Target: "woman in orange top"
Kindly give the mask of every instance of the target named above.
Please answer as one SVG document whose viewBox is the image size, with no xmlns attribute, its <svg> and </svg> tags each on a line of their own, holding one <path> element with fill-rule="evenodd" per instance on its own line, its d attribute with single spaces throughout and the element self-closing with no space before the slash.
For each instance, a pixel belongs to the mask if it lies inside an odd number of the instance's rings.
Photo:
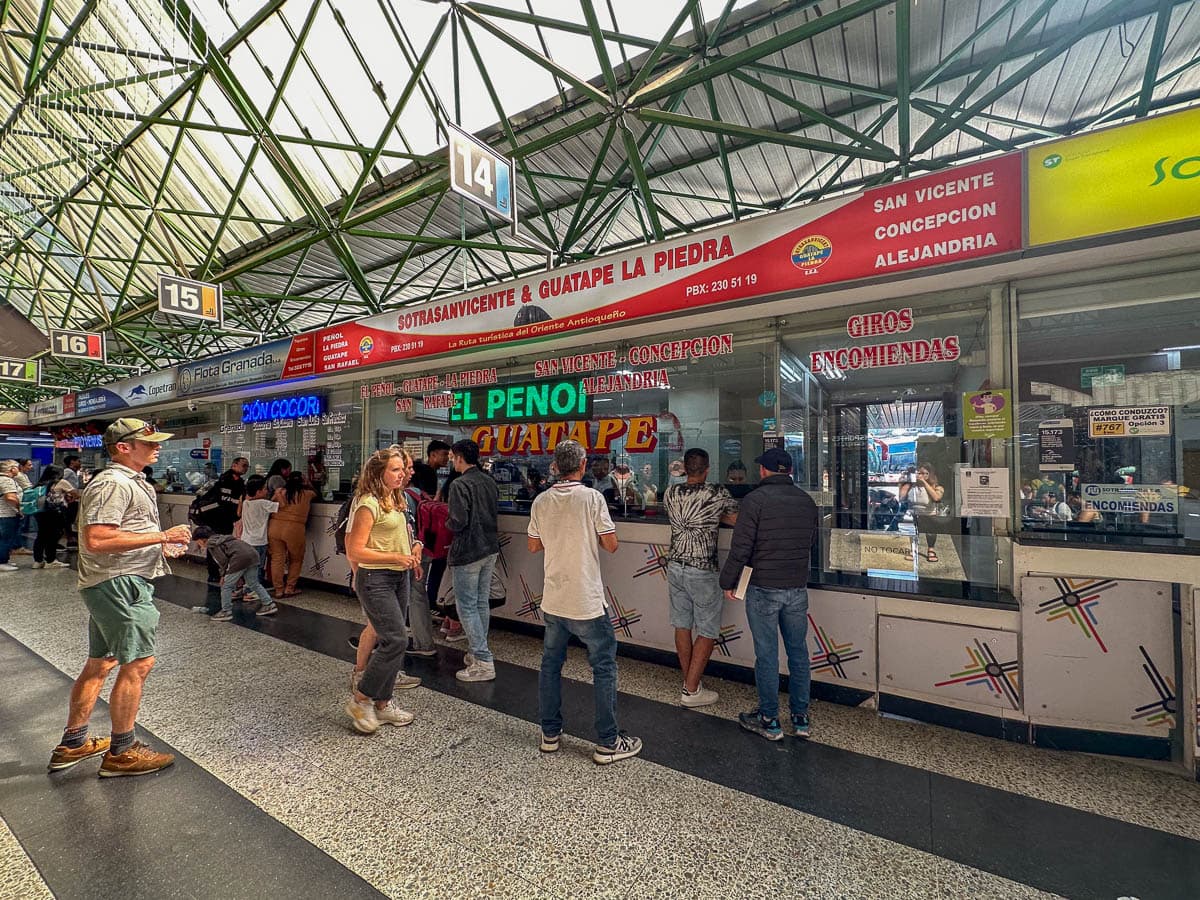
<svg viewBox="0 0 1200 900">
<path fill-rule="evenodd" d="M 286 486 L 277 490 L 272 499 L 279 503 L 279 510 L 271 516 L 268 531 L 268 539 L 273 597 L 279 599 L 296 596 L 300 593 L 297 586 L 304 560 L 306 541 L 306 527 L 315 493 L 305 484 L 303 476 L 294 471 L 288 478 Z"/>
</svg>

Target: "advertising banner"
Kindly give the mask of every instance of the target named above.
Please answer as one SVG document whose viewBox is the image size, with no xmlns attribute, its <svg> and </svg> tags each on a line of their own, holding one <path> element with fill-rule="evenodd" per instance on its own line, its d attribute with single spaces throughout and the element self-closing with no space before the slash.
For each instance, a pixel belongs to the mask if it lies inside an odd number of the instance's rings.
<svg viewBox="0 0 1200 900">
<path fill-rule="evenodd" d="M 30 423 L 35 424 L 41 424 L 55 421 L 63 417 L 64 413 L 63 396 L 36 402 L 29 407 Z"/>
<path fill-rule="evenodd" d="M 1170 406 L 1153 406 L 1151 407 L 1118 407 L 1089 409 L 1089 435 L 1094 438 L 1161 436 L 1170 435 Z"/>
<path fill-rule="evenodd" d="M 1200 174 L 1200 149 L 1195 138 L 1200 132 L 1200 107 L 1046 144 L 1027 150 L 1029 243 L 1033 246 L 1122 231 L 1200 216 L 1196 179 Z"/>
<path fill-rule="evenodd" d="M 75 395 L 75 415 L 82 417 L 96 415 L 171 400 L 176 396 L 176 368 L 172 368 L 111 383 L 107 386 L 79 391 Z"/>
<path fill-rule="evenodd" d="M 1135 484 L 1121 485 L 1099 484 L 1084 484 L 1080 490 L 1085 508 L 1102 512 L 1125 513 L 1154 513 L 1174 515 L 1179 511 L 1177 485 L 1151 485 Z"/>
<path fill-rule="evenodd" d="M 964 393 L 962 402 L 963 410 L 963 436 L 968 439 L 1003 439 L 1013 437 L 1011 394 L 1009 390 L 987 390 Z"/>
<path fill-rule="evenodd" d="M 1020 249 L 1022 217 L 1021 157 L 1014 154 L 716 229 L 546 273 L 540 273 L 480 291 L 389 312 L 317 332 L 315 372 L 319 374 L 545 336 L 717 304 L 991 256 Z"/>
<path fill-rule="evenodd" d="M 178 392 L 180 396 L 192 396 L 203 393 L 212 393 L 252 384 L 264 384 L 312 374 L 312 353 L 305 351 L 313 346 L 310 334 L 246 348 L 218 356 L 180 365 L 178 369 Z"/>
</svg>

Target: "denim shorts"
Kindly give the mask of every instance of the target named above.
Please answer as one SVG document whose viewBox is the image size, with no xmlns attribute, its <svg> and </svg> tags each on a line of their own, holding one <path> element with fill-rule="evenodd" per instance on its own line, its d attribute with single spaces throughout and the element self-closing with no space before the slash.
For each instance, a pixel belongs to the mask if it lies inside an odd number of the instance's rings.
<svg viewBox="0 0 1200 900">
<path fill-rule="evenodd" d="M 699 636 L 715 640 L 719 637 L 723 608 L 724 595 L 719 585 L 719 573 L 684 565 L 676 562 L 669 562 L 667 568 L 670 609 L 670 624 L 676 628 L 694 630 Z"/>
</svg>

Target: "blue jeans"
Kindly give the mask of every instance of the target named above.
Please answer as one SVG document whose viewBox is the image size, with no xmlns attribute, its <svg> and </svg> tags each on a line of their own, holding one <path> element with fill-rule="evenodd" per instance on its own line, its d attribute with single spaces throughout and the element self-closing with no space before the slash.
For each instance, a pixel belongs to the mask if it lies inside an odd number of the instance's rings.
<svg viewBox="0 0 1200 900">
<path fill-rule="evenodd" d="M 259 582 L 264 584 L 269 581 L 267 569 L 267 558 L 268 544 L 261 545 L 251 545 L 258 554 L 259 558 L 258 575 Z"/>
<path fill-rule="evenodd" d="M 259 566 L 252 566 L 241 570 L 227 572 L 224 576 L 220 592 L 222 610 L 227 612 L 232 610 L 232 595 L 235 587 L 240 579 L 244 579 L 246 592 L 256 594 L 263 605 L 268 606 L 274 602 L 268 591 L 259 581 Z"/>
<path fill-rule="evenodd" d="M 600 746 L 613 747 L 618 735 L 616 712 L 617 688 L 616 637 L 610 618 L 606 615 L 588 620 L 575 620 L 544 613 L 545 626 L 544 643 L 539 679 L 540 720 L 543 734 L 551 737 L 561 734 L 563 726 L 561 707 L 561 673 L 566 658 L 569 638 L 573 634 L 585 644 L 593 675 L 595 728 Z"/>
<path fill-rule="evenodd" d="M 18 535 L 20 520 L 18 516 L 0 518 L 0 564 L 9 564 L 12 549 L 19 545 Z M 1 498 L 0 502 L 4 502 Z"/>
<path fill-rule="evenodd" d="M 487 640 L 490 617 L 489 596 L 493 572 L 498 559 L 498 554 L 492 554 L 470 564 L 449 566 L 455 593 L 456 606 L 463 629 L 466 634 L 471 654 L 480 662 L 493 662 L 493 655 L 488 647 Z"/>
<path fill-rule="evenodd" d="M 755 675 L 760 714 L 767 719 L 777 717 L 779 709 L 778 641 L 781 633 L 788 660 L 789 680 L 789 704 L 792 715 L 807 715 L 810 696 L 810 660 L 806 642 L 808 601 L 807 588 L 766 589 L 750 585 L 746 594 L 746 610 L 755 650 Z"/>
</svg>

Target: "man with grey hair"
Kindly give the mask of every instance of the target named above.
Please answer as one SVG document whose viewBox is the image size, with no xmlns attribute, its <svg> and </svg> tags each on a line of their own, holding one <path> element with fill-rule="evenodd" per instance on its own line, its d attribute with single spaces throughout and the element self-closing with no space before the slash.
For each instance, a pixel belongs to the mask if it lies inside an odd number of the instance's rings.
<svg viewBox="0 0 1200 900">
<path fill-rule="evenodd" d="M 0 572 L 18 571 L 18 567 L 10 562 L 10 554 L 17 543 L 21 516 L 20 509 L 22 492 L 15 479 L 19 470 L 18 462 L 12 458 L 0 462 Z"/>
<path fill-rule="evenodd" d="M 598 742 L 593 753 L 593 762 L 603 765 L 638 755 L 643 741 L 619 732 L 616 714 L 617 687 L 616 638 L 605 599 L 599 561 L 599 546 L 614 554 L 618 547 L 616 531 L 603 496 L 582 483 L 587 457 L 580 443 L 568 440 L 557 443 L 553 457 L 560 479 L 532 502 L 527 546 L 531 553 L 545 552 L 541 610 L 545 625 L 544 646 L 539 678 L 541 752 L 550 753 L 559 750 L 563 725 L 561 706 L 561 677 L 569 639 L 573 634 L 586 646 L 593 675 L 595 720 Z"/>
</svg>

